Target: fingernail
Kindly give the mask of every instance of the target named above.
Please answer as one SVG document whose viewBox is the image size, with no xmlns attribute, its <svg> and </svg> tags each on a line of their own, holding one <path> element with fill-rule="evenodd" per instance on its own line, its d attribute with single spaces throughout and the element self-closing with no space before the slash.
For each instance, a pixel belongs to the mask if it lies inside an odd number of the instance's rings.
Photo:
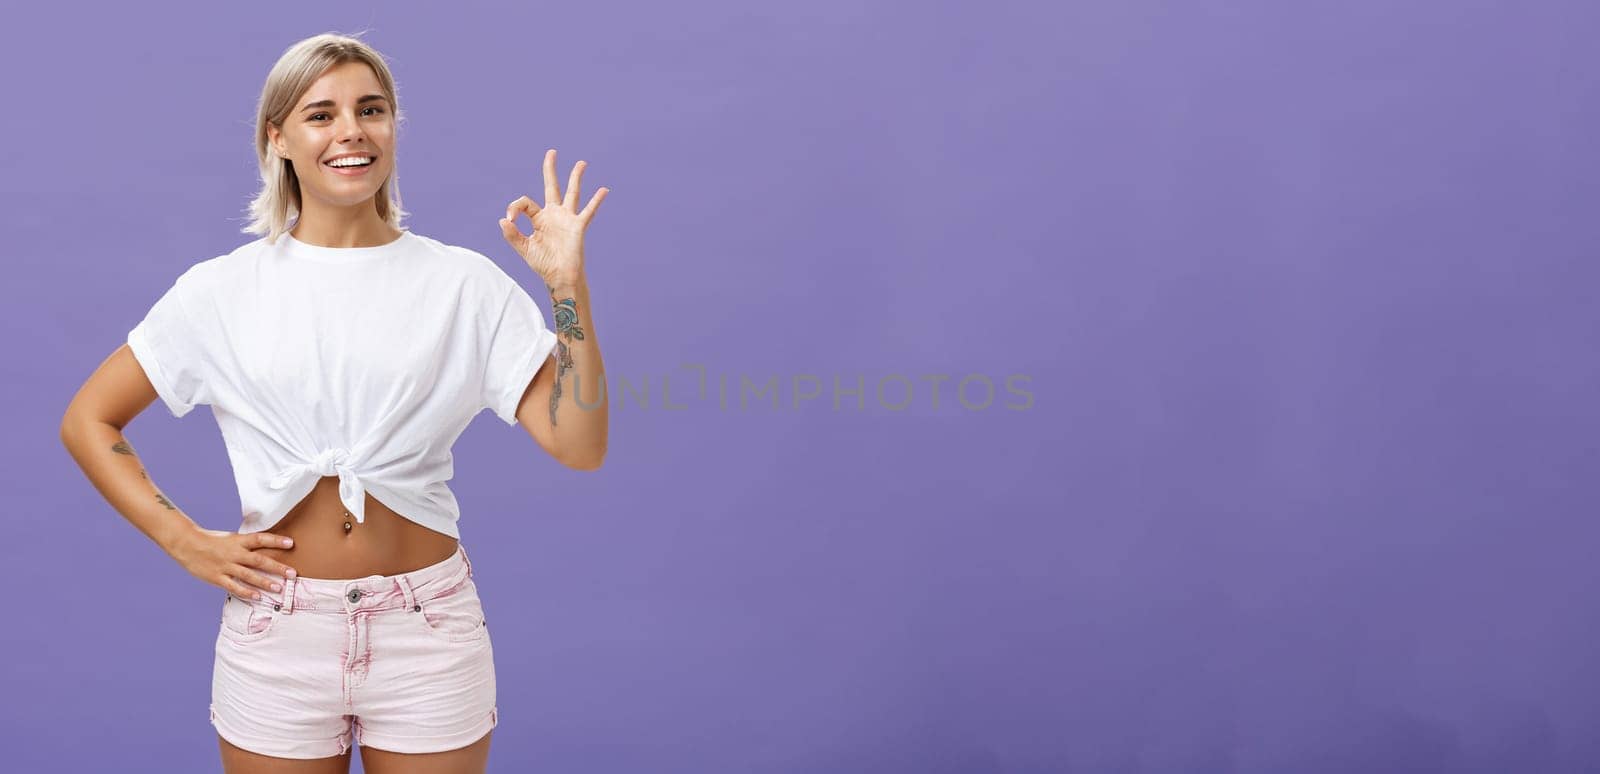
<svg viewBox="0 0 1600 774">
<path fill-rule="evenodd" d="M 275 581 L 272 585 L 272 589 L 275 591 L 281 591 L 282 586 Z"/>
<path fill-rule="evenodd" d="M 296 572 L 292 567 L 286 571 L 286 578 L 292 578 L 296 577 Z"/>
<path fill-rule="evenodd" d="M 282 543 L 286 546 L 292 546 L 293 544 L 292 539 L 285 538 Z"/>
</svg>

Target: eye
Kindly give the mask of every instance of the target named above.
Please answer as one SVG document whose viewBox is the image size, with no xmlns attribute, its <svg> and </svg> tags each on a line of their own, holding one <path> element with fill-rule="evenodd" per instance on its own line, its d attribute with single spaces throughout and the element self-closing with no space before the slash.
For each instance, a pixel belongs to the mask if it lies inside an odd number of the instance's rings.
<svg viewBox="0 0 1600 774">
<path fill-rule="evenodd" d="M 325 112 L 320 112 L 312 115 L 307 119 L 311 121 L 324 120 L 321 118 L 330 115 Z M 369 106 L 363 110 L 372 110 L 381 113 L 385 112 L 382 107 L 374 106 Z"/>
</svg>

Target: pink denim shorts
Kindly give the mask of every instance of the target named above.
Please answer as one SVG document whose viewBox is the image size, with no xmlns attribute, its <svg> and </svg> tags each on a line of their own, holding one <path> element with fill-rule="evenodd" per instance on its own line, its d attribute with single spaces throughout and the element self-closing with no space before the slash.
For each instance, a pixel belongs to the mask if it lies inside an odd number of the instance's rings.
<svg viewBox="0 0 1600 774">
<path fill-rule="evenodd" d="M 237 747 L 268 756 L 308 759 L 342 755 L 355 743 L 404 754 L 455 750 L 477 741 L 497 724 L 496 687 L 491 641 L 464 547 L 444 561 L 407 573 L 340 580 L 302 577 L 282 580 L 282 592 L 262 591 L 258 601 L 227 594 L 216 644 L 210 718 L 220 736 Z"/>
</svg>

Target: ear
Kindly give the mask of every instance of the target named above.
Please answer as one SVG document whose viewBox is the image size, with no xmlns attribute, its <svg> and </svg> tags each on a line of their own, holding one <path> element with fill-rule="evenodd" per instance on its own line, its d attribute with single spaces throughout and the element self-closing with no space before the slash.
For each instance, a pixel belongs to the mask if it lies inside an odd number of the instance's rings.
<svg viewBox="0 0 1600 774">
<path fill-rule="evenodd" d="M 285 157 L 279 144 L 281 133 L 277 126 L 269 122 L 266 127 L 268 144 L 271 150 L 281 158 Z"/>
</svg>

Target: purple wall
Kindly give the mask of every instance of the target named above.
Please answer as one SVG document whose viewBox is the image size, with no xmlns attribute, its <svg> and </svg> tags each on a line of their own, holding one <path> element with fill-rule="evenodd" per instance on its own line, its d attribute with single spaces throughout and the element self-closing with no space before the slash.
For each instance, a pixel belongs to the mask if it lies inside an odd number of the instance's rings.
<svg viewBox="0 0 1600 774">
<path fill-rule="evenodd" d="M 521 432 L 482 414 L 457 445 L 455 490 L 495 638 L 501 704 L 490 770 L 597 772 L 1600 772 L 1600 606 L 1596 606 L 1597 228 L 1595 5 L 1572 2 L 1106 2 L 1018 5 L 875 3 L 670 5 L 453 3 L 424 12 L 371 3 L 39 5 L 5 14 L 0 223 L 8 236 L 5 472 L 12 513 L 1 549 L 9 602 L 0 636 L 0 745 L 14 771 L 109 772 L 141 760 L 171 771 L 217 770 L 207 710 L 219 590 L 191 578 L 106 504 L 58 443 L 57 422 L 74 391 L 185 267 L 251 240 L 237 229 L 255 182 L 250 136 L 259 85 L 283 48 L 318 31 L 360 31 L 392 60 L 408 120 L 400 138 L 400 187 L 415 231 L 482 251 L 536 287 L 495 227 L 506 201 L 538 190 L 542 150 L 591 162 L 585 186 L 613 189 L 587 240 L 596 333 L 614 382 L 650 383 L 649 406 L 614 395 L 610 458 L 597 475 L 564 471 Z M 210 410 L 175 421 L 157 403 L 127 429 L 155 482 L 206 527 L 236 529 L 238 498 Z M 739 379 L 778 380 L 778 404 L 737 405 Z M 795 378 L 820 384 L 818 397 L 795 404 Z"/>
</svg>

